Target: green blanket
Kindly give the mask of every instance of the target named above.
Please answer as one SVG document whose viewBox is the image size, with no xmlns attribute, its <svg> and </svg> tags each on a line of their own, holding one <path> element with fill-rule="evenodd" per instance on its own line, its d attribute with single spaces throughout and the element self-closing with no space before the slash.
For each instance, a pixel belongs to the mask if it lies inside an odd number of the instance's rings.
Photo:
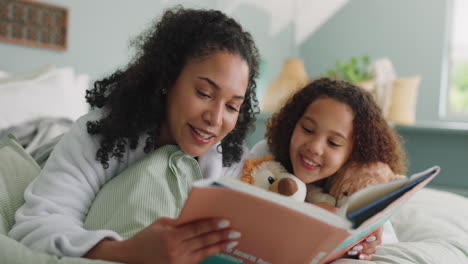
<svg viewBox="0 0 468 264">
<path fill-rule="evenodd" d="M 20 243 L 8 237 L 7 234 L 14 223 L 14 213 L 24 202 L 23 194 L 25 189 L 29 184 L 40 172 L 40 168 L 30 156 L 15 139 L 12 135 L 0 139 L 0 263 L 5 264 L 103 264 L 111 264 L 115 262 L 98 261 L 81 258 L 71 258 L 65 257 L 63 258 L 34 251 L 26 247 Z"/>
</svg>

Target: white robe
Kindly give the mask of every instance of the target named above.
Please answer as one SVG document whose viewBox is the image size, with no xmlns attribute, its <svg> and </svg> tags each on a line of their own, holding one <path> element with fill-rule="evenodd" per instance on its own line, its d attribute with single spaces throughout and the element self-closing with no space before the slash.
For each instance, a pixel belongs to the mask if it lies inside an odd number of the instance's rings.
<svg viewBox="0 0 468 264">
<path fill-rule="evenodd" d="M 143 150 L 145 139 L 140 137 L 137 149 L 130 151 L 128 146 L 120 162 L 110 157 L 108 169 L 104 169 L 101 163 L 96 160 L 96 153 L 100 145 L 98 136 L 90 135 L 87 131 L 86 122 L 100 119 L 103 110 L 96 110 L 78 119 L 55 147 L 41 173 L 25 190 L 25 204 L 16 211 L 16 223 L 8 235 L 35 250 L 49 253 L 60 256 L 81 257 L 99 242 L 105 238 L 120 240 L 121 238 L 117 233 L 110 230 L 104 230 L 88 231 L 83 228 L 83 222 L 92 203 L 102 186 L 112 178 L 117 175 L 131 164 L 146 155 Z M 240 177 L 243 162 L 234 164 L 230 167 L 222 167 L 222 155 L 217 152 L 217 144 L 206 153 L 198 158 L 201 171 L 204 178 L 216 178 L 222 175 L 232 177 Z M 243 160 L 247 155 L 246 151 Z"/>
</svg>

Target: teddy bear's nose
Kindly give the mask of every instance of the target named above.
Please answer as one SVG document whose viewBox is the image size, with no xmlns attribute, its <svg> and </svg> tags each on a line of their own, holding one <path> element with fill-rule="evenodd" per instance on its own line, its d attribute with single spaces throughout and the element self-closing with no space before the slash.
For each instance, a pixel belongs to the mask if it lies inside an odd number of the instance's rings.
<svg viewBox="0 0 468 264">
<path fill-rule="evenodd" d="M 293 179 L 289 178 L 283 178 L 279 180 L 278 187 L 278 192 L 283 195 L 288 196 L 290 196 L 297 192 L 298 188 L 297 184 Z"/>
</svg>

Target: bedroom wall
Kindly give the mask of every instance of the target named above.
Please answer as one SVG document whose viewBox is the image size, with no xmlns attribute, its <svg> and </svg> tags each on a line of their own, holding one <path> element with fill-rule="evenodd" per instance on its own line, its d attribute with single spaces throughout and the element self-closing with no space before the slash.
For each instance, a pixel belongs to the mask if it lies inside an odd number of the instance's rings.
<svg viewBox="0 0 468 264">
<path fill-rule="evenodd" d="M 438 108 L 441 88 L 445 45 L 447 41 L 446 34 L 446 24 L 448 8 L 451 1 L 441 0 L 356 0 L 351 1 L 325 24 L 312 36 L 303 43 L 300 48 L 300 54 L 305 59 L 310 76 L 316 76 L 324 73 L 333 66 L 337 59 L 348 59 L 352 56 L 360 56 L 367 53 L 372 59 L 388 57 L 393 63 L 398 76 L 412 76 L 418 74 L 422 76 L 418 98 L 416 120 L 421 121 L 439 121 Z"/>
<path fill-rule="evenodd" d="M 438 100 L 440 91 L 445 33 L 446 10 L 452 0 L 391 0 L 356 0 L 350 1 L 338 0 L 346 3 L 336 14 L 296 48 L 293 43 L 293 27 L 290 21 L 277 32 L 271 35 L 271 27 L 284 17 L 276 18 L 260 0 L 239 0 L 230 14 L 234 17 L 250 31 L 255 39 L 263 58 L 263 74 L 259 82 L 259 95 L 273 81 L 278 74 L 285 59 L 297 54 L 303 58 L 310 77 L 316 77 L 324 73 L 339 59 L 346 59 L 354 55 L 369 54 L 373 59 L 387 56 L 392 60 L 399 76 L 422 74 L 422 80 L 417 107 L 417 121 L 438 121 Z M 58 66 L 72 66 L 79 72 L 88 73 L 93 81 L 125 65 L 132 56 L 132 51 L 129 47 L 129 40 L 144 30 L 155 17 L 159 17 L 163 9 L 180 3 L 186 6 L 197 7 L 223 8 L 229 5 L 230 1 L 218 0 L 183 1 L 165 0 L 158 1 L 152 0 L 124 1 L 103 0 L 99 1 L 85 0 L 76 1 L 62 0 L 43 0 L 43 2 L 69 7 L 69 27 L 68 50 L 58 51 L 0 42 L 0 71 L 28 72 L 47 64 L 54 64 Z M 309 15 L 315 15 L 312 9 Z"/>
<path fill-rule="evenodd" d="M 78 1 L 60 0 L 45 0 L 44 2 L 67 7 L 69 11 L 69 24 L 68 47 L 66 51 L 59 51 L 5 43 L 0 42 L 0 70 L 19 72 L 31 71 L 46 64 L 53 64 L 59 66 L 71 66 L 80 72 L 89 74 L 92 79 L 100 78 L 126 63 L 131 57 L 131 52 L 128 47 L 130 38 L 143 31 L 153 18 L 160 15 L 164 6 L 158 1 L 147 0 L 131 1 L 121 1 L 103 0 L 99 1 L 85 0 Z M 201 2 L 208 5 L 213 1 L 205 0 Z"/>
<path fill-rule="evenodd" d="M 0 42 L 0 71 L 17 72 L 29 72 L 48 64 L 59 66 L 73 66 L 78 72 L 89 74 L 92 81 L 105 76 L 119 67 L 125 66 L 134 53 L 129 46 L 130 40 L 147 28 L 155 18 L 159 18 L 165 8 L 180 4 L 189 7 L 214 8 L 225 8 L 230 3 L 223 0 L 184 0 L 163 0 L 159 1 L 153 0 L 120 1 L 108 0 L 94 1 L 90 0 L 42 0 L 42 2 L 58 5 L 69 8 L 69 25 L 68 48 L 64 51 L 59 51 Z M 291 33 L 291 25 L 287 26 L 279 33 L 272 35 L 266 29 L 272 18 L 270 14 L 255 6 L 240 2 L 236 7 L 232 9 L 230 15 L 237 19 L 253 36 L 261 52 L 263 60 L 263 74 L 259 82 L 261 89 L 270 82 L 278 73 L 284 59 L 289 56 L 288 52 L 292 50 Z"/>
</svg>

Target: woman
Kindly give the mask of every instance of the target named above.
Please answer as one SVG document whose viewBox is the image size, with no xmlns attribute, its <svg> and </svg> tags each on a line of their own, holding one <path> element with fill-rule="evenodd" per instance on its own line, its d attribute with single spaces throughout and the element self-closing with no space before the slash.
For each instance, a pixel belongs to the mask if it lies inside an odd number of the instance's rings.
<svg viewBox="0 0 468 264">
<path fill-rule="evenodd" d="M 61 256 L 76 256 L 129 263 L 196 263 L 237 243 L 228 235 L 234 232 L 226 219 L 207 219 L 180 226 L 175 225 L 175 219 L 161 218 L 129 239 L 121 240 L 118 234 L 110 230 L 87 231 L 83 227 L 83 220 L 101 187 L 131 164 L 166 145 L 177 145 L 186 154 L 197 157 L 202 174 L 206 177 L 218 177 L 222 175 L 238 176 L 239 163 L 243 158 L 243 142 L 249 129 L 253 123 L 257 105 L 255 94 L 255 79 L 258 75 L 258 52 L 251 36 L 237 22 L 218 11 L 176 8 L 165 12 L 160 22 L 139 38 L 138 52 L 135 58 L 127 67 L 96 83 L 86 96 L 89 103 L 95 110 L 79 119 L 57 145 L 40 175 L 25 191 L 25 204 L 16 213 L 16 224 L 9 235 L 32 248 Z"/>
</svg>

